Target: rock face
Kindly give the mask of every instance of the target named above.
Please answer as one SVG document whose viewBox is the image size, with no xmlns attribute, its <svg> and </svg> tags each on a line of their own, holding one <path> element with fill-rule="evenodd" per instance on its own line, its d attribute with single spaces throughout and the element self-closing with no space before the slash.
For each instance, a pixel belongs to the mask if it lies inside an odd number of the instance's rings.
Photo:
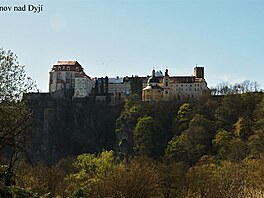
<svg viewBox="0 0 264 198">
<path fill-rule="evenodd" d="M 36 93 L 32 93 L 25 96 L 30 109 L 32 110 L 34 119 L 35 120 L 36 130 L 32 139 L 31 148 L 28 153 L 29 159 L 32 163 L 36 163 L 42 161 L 48 164 L 53 164 L 55 163 L 65 156 L 74 155 L 87 152 L 92 153 L 101 151 L 105 149 L 114 149 L 116 141 L 115 128 L 115 124 L 116 120 L 119 116 L 123 106 L 122 104 L 111 106 L 106 104 L 94 102 L 92 99 L 82 99 L 77 101 L 73 101 L 69 98 L 63 96 L 50 93 L 40 94 Z"/>
<path fill-rule="evenodd" d="M 127 160 L 128 160 L 128 156 L 132 156 L 135 154 L 134 145 L 134 140 L 133 135 L 134 127 L 135 123 L 133 123 L 126 118 L 126 113 L 122 112 L 120 116 L 116 121 L 116 130 L 115 128 L 116 136 L 116 143 L 117 141 L 116 149 L 119 155 L 120 159 Z"/>
</svg>

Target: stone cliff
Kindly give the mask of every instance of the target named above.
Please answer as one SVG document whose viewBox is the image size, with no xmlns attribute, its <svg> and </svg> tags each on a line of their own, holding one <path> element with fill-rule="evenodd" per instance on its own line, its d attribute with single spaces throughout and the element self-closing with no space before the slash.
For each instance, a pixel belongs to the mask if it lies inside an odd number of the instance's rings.
<svg viewBox="0 0 264 198">
<path fill-rule="evenodd" d="M 116 120 L 119 116 L 123 106 L 122 104 L 112 106 L 102 103 L 97 103 L 88 98 L 75 101 L 61 95 L 49 93 L 31 93 L 24 96 L 30 109 L 32 110 L 36 128 L 35 132 L 33 135 L 31 148 L 28 152 L 29 159 L 32 163 L 36 163 L 42 161 L 48 164 L 53 164 L 65 156 L 74 155 L 87 152 L 92 153 L 101 151 L 105 149 L 114 149 L 116 141 L 115 130 L 115 124 Z"/>
</svg>

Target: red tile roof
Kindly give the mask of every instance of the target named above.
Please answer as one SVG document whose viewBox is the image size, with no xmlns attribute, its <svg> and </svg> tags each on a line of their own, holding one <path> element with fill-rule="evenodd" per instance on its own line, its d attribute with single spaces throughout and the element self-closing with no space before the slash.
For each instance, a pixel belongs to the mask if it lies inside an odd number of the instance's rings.
<svg viewBox="0 0 264 198">
<path fill-rule="evenodd" d="M 77 62 L 79 61 L 59 61 L 55 64 L 53 65 L 55 66 L 82 66 Z"/>
</svg>

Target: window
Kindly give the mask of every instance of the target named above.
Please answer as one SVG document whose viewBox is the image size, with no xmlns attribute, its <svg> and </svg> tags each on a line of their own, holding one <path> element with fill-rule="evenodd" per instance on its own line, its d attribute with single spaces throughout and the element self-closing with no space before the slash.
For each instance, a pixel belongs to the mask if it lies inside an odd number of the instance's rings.
<svg viewBox="0 0 264 198">
<path fill-rule="evenodd" d="M 168 86 L 168 81 L 166 81 L 166 86 Z"/>
<path fill-rule="evenodd" d="M 76 67 L 76 71 L 79 71 L 79 67 Z"/>
<path fill-rule="evenodd" d="M 70 67 L 67 67 L 68 72 L 70 69 Z"/>
<path fill-rule="evenodd" d="M 168 91 L 165 91 L 165 94 L 168 94 Z"/>
<path fill-rule="evenodd" d="M 61 69 L 60 65 L 58 68 L 59 72 Z"/>
</svg>

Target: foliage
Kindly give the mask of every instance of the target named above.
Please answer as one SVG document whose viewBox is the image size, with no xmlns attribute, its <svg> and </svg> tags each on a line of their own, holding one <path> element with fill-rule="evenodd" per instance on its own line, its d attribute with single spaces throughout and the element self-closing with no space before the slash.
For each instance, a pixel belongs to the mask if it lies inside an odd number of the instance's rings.
<svg viewBox="0 0 264 198">
<path fill-rule="evenodd" d="M 100 175 L 104 175 L 113 167 L 114 159 L 113 155 L 113 151 L 104 151 L 101 153 L 97 155 L 99 156 L 97 156 L 94 154 L 83 154 L 79 155 L 74 163 L 74 165 L 78 170 L 79 168 L 79 173 L 76 174 L 76 177 L 80 179 L 87 176 L 89 177 L 93 177 L 95 174 Z"/>
<path fill-rule="evenodd" d="M 193 114 L 191 107 L 189 103 L 185 103 L 181 105 L 177 113 L 176 119 L 177 119 L 176 121 L 178 124 L 179 131 L 182 132 L 187 129 L 188 129 L 189 123 L 192 118 L 192 114 Z"/>
<path fill-rule="evenodd" d="M 129 111 L 132 107 L 137 106 L 140 101 L 140 96 L 137 94 L 133 94 L 131 95 L 126 98 L 126 102 L 124 107 L 126 111 Z"/>
<path fill-rule="evenodd" d="M 184 197 L 188 198 L 195 197 L 207 197 L 211 198 L 232 197 L 262 197 L 264 194 L 263 180 L 264 174 L 264 165 L 263 154 L 261 154 L 259 159 L 253 159 L 249 158 L 236 162 L 215 160 L 214 156 L 204 156 L 194 165 L 190 167 L 186 166 L 183 162 L 154 161 L 150 159 L 140 157 L 140 158 L 131 159 L 126 163 L 120 162 L 111 164 L 111 160 L 106 160 L 112 166 L 106 166 L 108 171 L 103 172 L 99 169 L 94 169 L 94 173 L 87 171 L 85 175 L 82 171 L 82 176 L 92 181 L 88 184 L 85 180 L 81 180 L 78 176 L 81 170 L 80 167 L 86 168 L 91 167 L 91 163 L 86 161 L 92 161 L 96 158 L 100 161 L 102 157 L 101 154 L 92 157 L 88 160 L 87 155 L 90 154 L 85 154 L 73 163 L 71 171 L 61 176 L 55 175 L 50 171 L 54 167 L 46 167 L 44 172 L 40 171 L 40 167 L 30 167 L 29 165 L 20 167 L 24 174 L 17 174 L 21 181 L 32 180 L 28 186 L 22 187 L 20 183 L 15 187 L 0 187 L 0 193 L 16 193 L 24 197 L 50 196 L 51 197 L 118 197 L 156 197 L 179 198 Z M 46 177 L 47 174 L 51 181 L 63 184 L 51 191 L 44 179 L 40 181 L 40 177 Z M 102 158 L 108 159 L 112 158 L 110 152 L 104 151 L 107 157 Z M 78 184 L 73 180 L 69 180 L 69 177 L 75 177 L 75 181 L 79 180 Z M 41 193 L 33 187 L 39 185 L 39 190 L 43 189 Z M 34 174 L 39 173 L 39 180 L 36 180 Z M 64 172 L 66 166 L 59 171 Z M 75 169 L 76 163 L 80 165 Z"/>
<path fill-rule="evenodd" d="M 12 186 L 7 187 L 5 186 L 0 186 L 0 197 L 7 198 L 11 198 L 15 197 L 20 198 L 36 198 L 39 197 L 35 195 L 29 191 L 25 189 L 20 188 Z"/>
<path fill-rule="evenodd" d="M 24 102 L 20 101 L 22 98 L 22 94 L 35 88 L 35 82 L 31 78 L 27 77 L 25 73 L 24 66 L 19 65 L 17 60 L 17 56 L 9 50 L 7 52 L 0 48 L 0 150 L 2 153 L 1 158 L 6 160 L 1 160 L 1 162 L 7 165 L 6 171 L 2 175 L 1 180 L 4 181 L 4 186 L 10 186 L 14 184 L 13 171 L 15 162 L 24 157 L 24 155 L 28 149 L 29 144 L 29 140 L 33 129 L 33 123 L 31 117 L 31 112 L 27 107 Z"/>
<path fill-rule="evenodd" d="M 0 120 L 1 124 L 0 129 L 0 150 L 1 150 L 7 146 L 13 146 L 18 148 L 22 148 L 24 146 L 21 144 L 25 143 L 28 134 L 26 133 L 28 128 L 32 126 L 31 118 L 31 114 L 29 110 L 26 105 L 22 102 L 3 102 L 1 103 L 0 104 Z"/>
<path fill-rule="evenodd" d="M 219 129 L 216 134 L 215 137 L 212 141 L 212 143 L 215 149 L 216 149 L 217 155 L 220 159 L 226 159 L 226 157 L 230 151 L 228 150 L 230 149 L 229 146 L 230 141 L 232 138 L 232 134 L 229 132 L 223 129 Z"/>
<path fill-rule="evenodd" d="M 136 151 L 141 155 L 151 156 L 153 147 L 153 140 L 152 142 L 153 136 L 153 131 L 155 130 L 154 125 L 154 119 L 150 116 L 146 116 L 148 117 L 139 118 L 139 119 L 135 128 L 134 137 Z"/>
<path fill-rule="evenodd" d="M 102 151 L 104 152 L 97 154 L 99 155 L 85 153 L 85 154 L 78 155 L 76 159 L 73 164 L 76 170 L 75 172 L 69 174 L 65 177 L 66 185 L 66 194 L 70 194 L 73 193 L 72 195 L 73 197 L 80 193 L 83 194 L 87 194 L 91 193 L 92 190 L 94 185 L 95 185 L 103 178 L 108 174 L 108 172 L 112 170 L 114 166 L 114 160 L 113 151 Z"/>
<path fill-rule="evenodd" d="M 184 197 L 186 196 L 187 186 L 187 182 L 186 173 L 188 169 L 188 168 L 184 163 L 180 162 L 172 162 L 170 163 L 162 162 L 157 164 L 157 168 L 159 172 L 161 183 L 161 190 L 164 197 L 171 198 L 179 197 Z"/>
<path fill-rule="evenodd" d="M 39 164 L 35 166 L 34 167 L 24 162 L 19 165 L 15 172 L 16 178 L 16 184 L 21 187 L 26 189 L 30 189 L 31 191 L 35 193 L 39 196 L 43 196 L 48 193 L 52 197 L 54 197 L 62 193 L 63 188 L 65 188 L 65 183 L 64 178 L 67 174 L 61 168 L 59 164 L 55 166 L 49 167 L 43 164 Z"/>
<path fill-rule="evenodd" d="M 120 164 L 116 166 L 103 178 L 95 185 L 92 191 L 92 197 L 129 197 L 133 198 L 148 197 L 156 197 L 160 195 L 159 184 L 159 177 L 157 171 L 151 162 L 143 158 L 138 158 L 140 159 L 135 159 L 131 161 L 127 164 Z"/>
<path fill-rule="evenodd" d="M 187 139 L 186 135 L 179 135 L 181 136 L 176 136 L 170 141 L 169 142 L 167 147 L 165 153 L 166 158 L 170 160 L 171 161 L 188 161 L 188 144 L 190 144 Z"/>
<path fill-rule="evenodd" d="M 219 160 L 241 161 L 249 155 L 257 157 L 263 150 L 264 131 L 263 106 L 263 94 L 259 93 L 247 93 L 243 94 L 236 94 L 219 97 L 204 98 L 199 101 L 190 101 L 181 104 L 177 104 L 172 101 L 164 103 L 160 102 L 152 103 L 144 103 L 136 100 L 135 96 L 129 99 L 125 105 L 125 109 L 122 120 L 134 133 L 133 141 L 129 141 L 129 145 L 134 145 L 137 150 L 139 155 L 152 157 L 154 159 L 158 159 L 164 156 L 167 160 L 176 162 L 183 161 L 188 164 L 194 165 L 203 155 L 213 155 Z"/>
<path fill-rule="evenodd" d="M 17 59 L 17 55 L 16 55 L 10 50 L 6 51 L 1 48 L 0 51 L 0 102 L 8 100 L 9 101 L 20 99 L 22 98 L 22 94 L 26 92 L 36 88 L 35 82 L 29 77 L 26 76 L 24 66 L 20 65 Z"/>
</svg>

